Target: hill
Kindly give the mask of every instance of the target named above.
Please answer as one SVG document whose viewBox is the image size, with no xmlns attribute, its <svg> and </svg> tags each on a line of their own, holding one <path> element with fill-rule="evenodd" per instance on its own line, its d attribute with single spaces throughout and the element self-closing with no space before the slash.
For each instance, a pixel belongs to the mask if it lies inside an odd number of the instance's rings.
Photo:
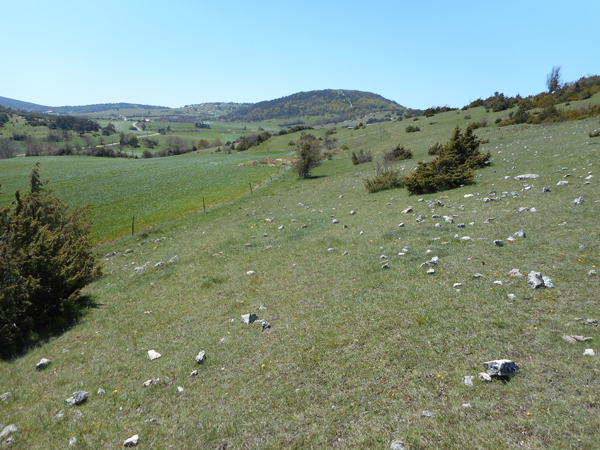
<svg viewBox="0 0 600 450">
<path fill-rule="evenodd" d="M 57 106 L 59 107 L 41 105 L 37 104 L 4 97 L 0 97 L 0 106 L 26 111 L 35 112 L 50 112 L 60 114 L 88 114 L 112 110 L 129 109 L 138 110 L 168 109 L 162 106 L 126 103 L 110 103 L 75 106 Z"/>
<path fill-rule="evenodd" d="M 305 116 L 325 116 L 334 115 L 339 116 L 344 115 L 351 119 L 365 114 L 384 111 L 399 112 L 406 109 L 397 103 L 373 93 L 350 90 L 339 90 L 329 89 L 297 93 L 274 100 L 260 102 L 232 112 L 225 116 L 226 121 L 257 121 L 277 119 L 287 119 Z"/>
</svg>

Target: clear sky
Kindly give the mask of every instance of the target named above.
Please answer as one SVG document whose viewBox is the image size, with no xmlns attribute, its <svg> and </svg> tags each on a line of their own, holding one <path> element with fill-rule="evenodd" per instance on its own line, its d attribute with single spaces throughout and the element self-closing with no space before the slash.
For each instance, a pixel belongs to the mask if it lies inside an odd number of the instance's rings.
<svg viewBox="0 0 600 450">
<path fill-rule="evenodd" d="M 176 107 L 201 102 L 255 102 L 274 99 L 302 91 L 325 89 L 349 89 L 373 92 L 411 108 L 451 105 L 458 108 L 480 97 L 485 98 L 498 91 L 510 96 L 537 94 L 545 89 L 546 76 L 554 65 L 562 66 L 563 81 L 574 81 L 583 76 L 600 73 L 600 0 L 408 1 L 287 1 L 123 0 L 89 1 L 75 0 L 0 0 L 0 27 L 3 36 L 0 57 L 0 96 L 51 106 L 128 102 Z"/>
</svg>

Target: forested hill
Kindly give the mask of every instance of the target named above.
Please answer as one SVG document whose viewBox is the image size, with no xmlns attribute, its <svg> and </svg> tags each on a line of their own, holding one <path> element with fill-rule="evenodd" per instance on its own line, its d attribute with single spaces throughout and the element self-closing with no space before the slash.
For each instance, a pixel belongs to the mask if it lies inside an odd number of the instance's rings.
<svg viewBox="0 0 600 450">
<path fill-rule="evenodd" d="M 350 90 L 333 90 L 329 89 L 299 93 L 273 100 L 260 102 L 232 112 L 225 117 L 226 120 L 235 121 L 258 121 L 272 119 L 284 119 L 302 116 L 346 115 L 350 117 L 354 117 L 372 112 L 405 110 L 406 108 L 395 102 L 373 93 Z"/>
<path fill-rule="evenodd" d="M 152 110 L 155 109 L 168 109 L 163 106 L 148 105 L 125 103 L 111 103 L 75 106 L 65 106 L 55 107 L 36 104 L 8 98 L 0 96 L 0 106 L 26 111 L 39 112 L 47 112 L 51 111 L 55 113 L 66 114 L 80 114 L 100 112 L 109 110 L 130 109 Z"/>
</svg>

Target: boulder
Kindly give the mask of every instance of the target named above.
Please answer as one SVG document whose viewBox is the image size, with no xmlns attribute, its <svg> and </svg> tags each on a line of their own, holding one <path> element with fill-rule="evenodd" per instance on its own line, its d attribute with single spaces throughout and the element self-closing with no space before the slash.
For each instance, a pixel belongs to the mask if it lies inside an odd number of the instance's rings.
<svg viewBox="0 0 600 450">
<path fill-rule="evenodd" d="M 251 324 L 258 319 L 258 315 L 255 313 L 249 313 L 251 314 L 246 314 L 241 316 L 241 323 L 244 324 Z"/>
<path fill-rule="evenodd" d="M 499 360 L 495 360 L 482 363 L 487 371 L 487 375 L 493 376 L 506 377 L 515 375 L 519 369 L 519 366 L 514 362 L 510 360 L 504 359 Z"/>
<path fill-rule="evenodd" d="M 198 364 L 202 364 L 206 359 L 205 351 L 203 350 L 199 352 L 195 359 L 195 360 Z"/>
<path fill-rule="evenodd" d="M 139 434 L 138 436 L 137 434 L 133 436 L 124 441 L 123 447 L 133 447 L 137 446 L 139 439 Z"/>
<path fill-rule="evenodd" d="M 544 287 L 544 281 L 542 276 L 540 272 L 531 271 L 528 275 L 527 282 L 528 286 L 529 286 L 533 289 L 538 289 L 536 288 Z"/>
<path fill-rule="evenodd" d="M 36 364 L 35 369 L 38 370 L 42 370 L 46 368 L 51 362 L 51 360 L 44 358 L 43 358 Z"/>
<path fill-rule="evenodd" d="M 0 433 L 0 439 L 4 439 L 7 436 L 12 433 L 16 433 L 18 430 L 17 426 L 14 424 L 9 424 L 11 425 L 7 425 Z"/>
<path fill-rule="evenodd" d="M 68 398 L 65 402 L 70 406 L 76 406 L 81 405 L 87 401 L 88 397 L 88 393 L 84 391 L 78 391 L 73 393 L 72 397 Z"/>
<path fill-rule="evenodd" d="M 596 354 L 596 352 L 592 349 L 585 349 L 584 353 L 582 354 L 585 356 L 595 356 Z"/>
</svg>

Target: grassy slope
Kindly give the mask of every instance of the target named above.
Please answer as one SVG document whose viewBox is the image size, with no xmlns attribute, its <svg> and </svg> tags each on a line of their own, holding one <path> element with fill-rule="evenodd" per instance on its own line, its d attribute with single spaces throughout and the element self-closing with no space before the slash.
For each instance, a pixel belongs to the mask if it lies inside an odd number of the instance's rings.
<svg viewBox="0 0 600 450">
<path fill-rule="evenodd" d="M 598 127 L 596 119 L 544 126 L 488 127 L 477 132 L 489 140 L 495 165 L 479 171 L 475 186 L 422 197 L 452 206 L 431 208 L 403 190 L 366 194 L 361 181 L 370 174 L 370 165 L 352 166 L 347 151 L 315 170 L 316 179 L 298 181 L 290 174 L 246 196 L 201 214 L 174 222 L 145 238 L 127 238 L 98 249 L 101 254 L 116 250 L 119 255 L 106 261 L 105 276 L 86 290 L 98 304 L 79 325 L 15 361 L 0 363 L 0 392 L 13 391 L 16 396 L 0 404 L 2 422 L 20 426 L 13 448 L 63 448 L 73 435 L 81 448 L 119 448 L 128 436 L 140 434 L 140 448 L 215 448 L 227 442 L 231 448 L 389 448 L 390 440 L 402 438 L 409 448 L 598 448 L 599 360 L 581 356 L 585 347 L 597 348 L 598 329 L 573 321 L 573 317 L 598 318 L 598 279 L 586 274 L 600 259 L 597 222 L 600 205 L 596 170 L 600 141 L 587 138 L 587 132 Z M 400 142 L 414 150 L 416 159 L 404 165 L 407 173 L 435 141 L 446 142 L 455 124 L 465 125 L 464 112 L 453 112 L 418 121 L 422 132 L 405 134 L 407 122 L 378 124 L 359 130 L 340 130 L 335 136 L 352 149 L 384 150 Z M 484 361 L 506 357 L 519 363 L 522 371 L 508 383 L 463 385 L 463 376 L 478 374 Z M 556 290 L 531 291 L 524 280 L 506 275 L 512 268 L 540 271 L 554 279 Z M 241 326 L 239 316 L 252 311 L 271 323 L 271 330 L 261 333 L 259 324 Z M 63 401 L 78 389 L 91 392 L 86 405 L 68 409 Z M 499 193 L 517 191 L 520 197 L 485 203 L 481 200 L 493 189 Z M 568 333 L 595 337 L 591 343 L 567 344 L 560 337 Z M 419 265 L 435 254 L 442 260 L 431 277 Z M 430 217 L 434 214 L 456 214 L 455 223 L 467 223 L 465 230 Z M 420 224 L 400 211 L 410 205 L 427 220 Z M 530 183 L 512 179 L 520 173 L 538 173 L 541 178 Z M 54 361 L 45 372 L 32 369 L 42 356 Z M 266 146 L 285 147 L 291 136 L 270 139 Z M 528 237 L 509 243 L 506 238 L 522 228 Z M 149 261 L 151 269 L 134 276 L 133 267 Z M 209 359 L 200 367 L 194 357 L 203 348 Z M 150 348 L 164 355 L 152 363 L 145 356 Z M 391 270 L 380 270 L 381 254 L 389 256 Z M 469 111 L 474 121 L 486 115 L 481 108 Z M 53 424 L 51 419 L 63 407 L 65 420 Z M 148 389 L 140 385 L 149 378 L 162 380 Z M 516 212 L 520 206 L 536 207 L 537 212 Z M 435 413 L 433 420 L 420 417 L 423 409 Z M 582 194 L 586 202 L 576 207 L 571 201 Z M 589 186 L 582 183 L 588 170 L 594 175 Z M 493 239 L 504 239 L 505 247 L 494 247 Z M 176 255 L 177 262 L 154 268 Z M 453 236 L 472 236 L 466 243 Z M 103 388 L 108 394 L 98 397 L 96 389 Z M 565 178 L 569 186 L 555 186 Z M 199 377 L 187 376 L 197 368 Z M 460 292 L 452 286 L 462 281 Z"/>
</svg>

